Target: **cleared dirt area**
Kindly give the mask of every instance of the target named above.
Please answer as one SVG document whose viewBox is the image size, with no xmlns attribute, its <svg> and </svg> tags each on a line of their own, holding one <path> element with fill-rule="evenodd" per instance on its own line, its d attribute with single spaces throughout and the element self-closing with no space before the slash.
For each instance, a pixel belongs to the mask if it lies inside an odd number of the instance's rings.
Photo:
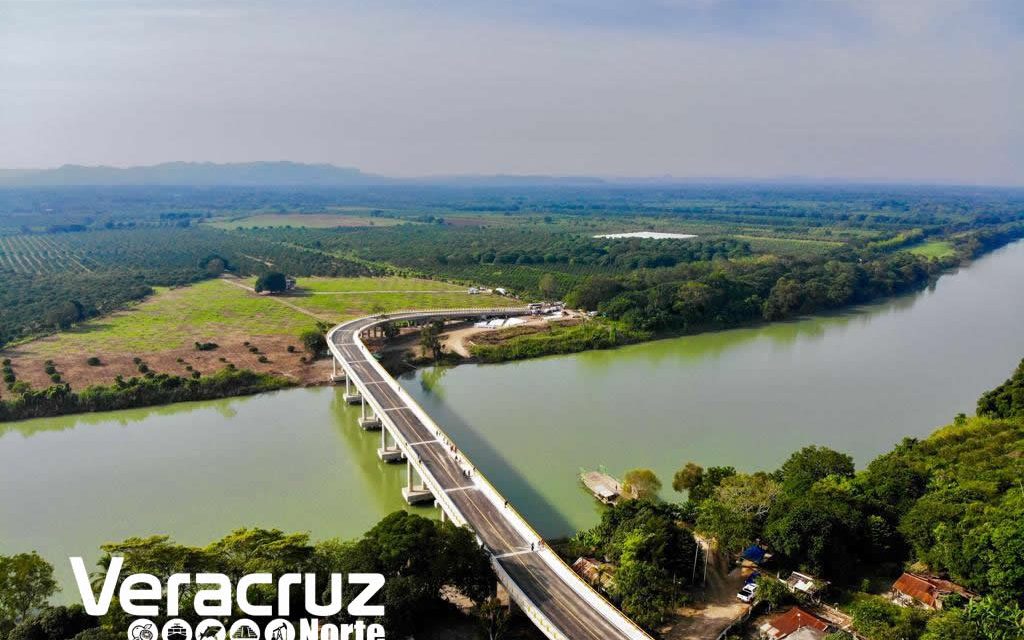
<svg viewBox="0 0 1024 640">
<path fill-rule="evenodd" d="M 661 632 L 665 640 L 705 640 L 714 639 L 736 621 L 746 615 L 750 607 L 737 599 L 736 594 L 745 582 L 745 571 L 738 568 L 731 568 L 728 559 L 721 554 L 712 552 L 708 559 L 707 580 L 703 590 L 694 593 L 694 603 L 676 611 L 679 621 Z"/>
<path fill-rule="evenodd" d="M 464 287 L 429 280 L 389 277 L 385 278 L 299 278 L 299 284 L 307 294 L 272 296 L 254 294 L 249 280 L 228 278 L 205 281 L 188 287 L 159 290 L 155 295 L 125 310 L 82 323 L 68 331 L 6 348 L 0 356 L 11 359 L 16 379 L 27 382 L 35 389 L 44 389 L 54 382 L 45 370 L 47 361 L 53 361 L 61 380 L 80 390 L 93 384 L 111 384 L 117 376 L 129 377 L 142 374 L 133 359 L 139 357 L 150 371 L 187 376 L 196 370 L 203 374 L 214 373 L 230 363 L 240 368 L 286 376 L 301 384 L 318 384 L 326 381 L 330 370 L 329 360 L 303 364 L 300 332 L 313 328 L 318 320 L 333 323 L 380 309 L 433 308 L 513 304 L 517 301 L 498 296 L 466 294 Z M 219 348 L 209 351 L 198 351 L 194 343 L 214 342 Z M 90 357 L 100 358 L 100 366 L 86 364 Z M 10 397 L 11 391 L 0 387 L 0 398 Z"/>
<path fill-rule="evenodd" d="M 327 382 L 331 369 L 329 359 L 304 364 L 299 359 L 304 356 L 296 339 L 280 336 L 251 337 L 238 334 L 219 338 L 217 350 L 199 351 L 192 347 L 153 352 L 111 351 L 91 351 L 87 353 L 41 354 L 33 348 L 33 343 L 4 351 L 4 357 L 12 359 L 12 368 L 19 381 L 27 381 L 34 389 L 43 389 L 53 383 L 45 371 L 46 361 L 51 359 L 62 380 L 77 390 L 96 384 L 111 384 L 119 374 L 125 378 L 142 375 L 133 359 L 138 356 L 150 371 L 188 377 L 193 370 L 205 374 L 215 373 L 230 363 L 239 368 L 289 377 L 300 384 L 317 384 Z M 89 366 L 87 359 L 94 356 L 100 359 L 100 366 Z M 4 388 L 0 390 L 0 398 L 12 393 Z M 286 350 L 290 345 L 296 348 L 295 354 Z M 257 347 L 258 353 L 249 352 L 250 347 Z M 268 362 L 259 362 L 260 356 L 264 356 Z"/>
</svg>

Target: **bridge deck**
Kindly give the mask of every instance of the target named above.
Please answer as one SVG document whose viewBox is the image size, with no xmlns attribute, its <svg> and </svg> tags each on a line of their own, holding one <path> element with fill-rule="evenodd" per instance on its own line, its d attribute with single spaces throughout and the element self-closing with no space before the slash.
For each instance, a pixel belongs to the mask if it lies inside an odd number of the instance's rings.
<svg viewBox="0 0 1024 640">
<path fill-rule="evenodd" d="M 395 438 L 404 441 L 405 449 L 421 476 L 429 474 L 434 484 L 443 491 L 478 537 L 492 553 L 494 559 L 534 606 L 555 626 L 562 637 L 571 640 L 608 640 L 649 637 L 618 613 L 609 614 L 607 603 L 595 605 L 594 597 L 583 597 L 589 588 L 571 572 L 557 571 L 550 558 L 545 558 L 539 547 L 531 551 L 531 541 L 514 524 L 515 515 L 508 509 L 488 498 L 474 478 L 467 478 L 456 455 L 445 441 L 446 435 L 424 423 L 410 405 L 412 401 L 395 390 L 390 379 L 376 363 L 367 360 L 367 354 L 359 339 L 360 332 L 382 321 L 375 318 L 362 318 L 339 326 L 329 334 L 331 350 L 353 376 L 353 381 L 381 414 L 382 420 Z M 441 313 L 392 314 L 391 319 L 424 319 Z"/>
</svg>

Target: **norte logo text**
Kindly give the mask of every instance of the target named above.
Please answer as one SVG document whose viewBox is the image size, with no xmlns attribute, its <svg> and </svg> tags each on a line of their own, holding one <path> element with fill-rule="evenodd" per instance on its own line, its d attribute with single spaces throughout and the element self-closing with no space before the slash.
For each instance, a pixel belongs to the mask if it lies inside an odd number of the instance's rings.
<svg viewBox="0 0 1024 640">
<path fill-rule="evenodd" d="M 380 624 L 357 620 L 351 624 L 320 624 L 319 618 L 337 615 L 344 610 L 353 618 L 380 617 L 384 615 L 384 606 L 369 603 L 385 584 L 383 575 L 376 573 L 329 574 L 328 585 L 318 585 L 316 574 L 286 573 L 277 578 L 277 604 L 256 604 L 249 601 L 249 591 L 253 586 L 274 584 L 274 576 L 268 572 L 243 575 L 234 586 L 227 575 L 219 573 L 176 573 L 166 578 L 166 583 L 156 576 L 144 573 L 129 574 L 120 579 L 125 558 L 116 556 L 111 559 L 99 593 L 94 593 L 84 561 L 81 557 L 69 558 L 84 608 L 89 615 L 100 616 L 108 614 L 116 588 L 120 607 L 128 615 L 141 618 L 129 625 L 127 640 L 297 640 L 350 640 L 382 640 L 386 633 Z M 185 620 L 180 619 L 182 590 L 193 584 L 192 609 L 197 616 L 210 618 L 199 623 L 194 630 Z M 236 620 L 227 630 L 217 618 L 231 616 L 235 610 L 257 619 L 275 619 L 263 626 L 250 619 Z M 343 583 L 358 587 L 346 605 L 343 596 Z M 173 618 L 159 628 L 147 618 L 161 615 Z M 304 611 L 292 611 L 293 596 L 301 593 Z M 288 619 L 298 618 L 298 630 Z"/>
</svg>

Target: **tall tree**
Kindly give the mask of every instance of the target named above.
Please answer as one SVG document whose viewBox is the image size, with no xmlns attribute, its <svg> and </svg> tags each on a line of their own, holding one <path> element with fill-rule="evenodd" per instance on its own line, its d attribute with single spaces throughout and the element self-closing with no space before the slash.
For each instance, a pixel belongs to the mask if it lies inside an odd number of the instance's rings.
<svg viewBox="0 0 1024 640">
<path fill-rule="evenodd" d="M 558 293 L 558 284 L 553 275 L 549 273 L 545 273 L 540 277 L 538 284 L 538 289 L 543 297 L 550 300 L 555 298 Z"/>
<path fill-rule="evenodd" d="M 422 328 L 420 334 L 420 346 L 426 351 L 431 353 L 434 360 L 439 360 L 443 354 L 443 344 L 440 337 L 444 327 L 443 322 L 438 321 L 434 321 Z"/>
<path fill-rule="evenodd" d="M 53 575 L 53 567 L 35 552 L 4 556 L 0 555 L 0 630 L 4 633 L 27 616 L 45 605 L 51 596 L 59 590 Z"/>
<path fill-rule="evenodd" d="M 658 493 L 661 489 L 662 485 L 656 474 L 651 469 L 634 469 L 625 473 L 623 480 L 623 492 L 628 496 L 644 500 L 652 500 L 657 498 Z"/>
<path fill-rule="evenodd" d="M 255 284 L 255 291 L 258 293 L 265 291 L 272 293 L 276 293 L 285 291 L 287 287 L 287 278 L 284 273 L 276 272 L 269 272 L 259 276 Z"/>
</svg>

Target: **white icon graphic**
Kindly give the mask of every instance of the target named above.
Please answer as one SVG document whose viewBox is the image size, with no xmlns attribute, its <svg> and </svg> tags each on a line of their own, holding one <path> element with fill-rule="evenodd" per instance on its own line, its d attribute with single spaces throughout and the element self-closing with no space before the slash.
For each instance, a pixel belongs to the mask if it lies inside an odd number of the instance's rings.
<svg viewBox="0 0 1024 640">
<path fill-rule="evenodd" d="M 231 624 L 229 635 L 232 640 L 259 640 L 260 636 L 260 630 L 256 623 L 248 619 L 240 619 Z"/>
<path fill-rule="evenodd" d="M 226 640 L 227 632 L 224 625 L 220 621 L 213 619 L 205 619 L 196 626 L 195 635 L 196 640 Z"/>
<path fill-rule="evenodd" d="M 156 626 L 151 620 L 145 619 L 137 619 L 130 624 L 127 631 L 128 640 L 156 640 Z"/>
<path fill-rule="evenodd" d="M 192 629 L 189 623 L 179 618 L 168 620 L 164 625 L 162 631 L 162 640 L 192 640 L 193 634 Z"/>
<path fill-rule="evenodd" d="M 293 625 L 289 621 L 282 619 L 273 619 L 265 628 L 265 632 L 264 636 L 265 640 L 295 640 L 295 630 Z"/>
</svg>

